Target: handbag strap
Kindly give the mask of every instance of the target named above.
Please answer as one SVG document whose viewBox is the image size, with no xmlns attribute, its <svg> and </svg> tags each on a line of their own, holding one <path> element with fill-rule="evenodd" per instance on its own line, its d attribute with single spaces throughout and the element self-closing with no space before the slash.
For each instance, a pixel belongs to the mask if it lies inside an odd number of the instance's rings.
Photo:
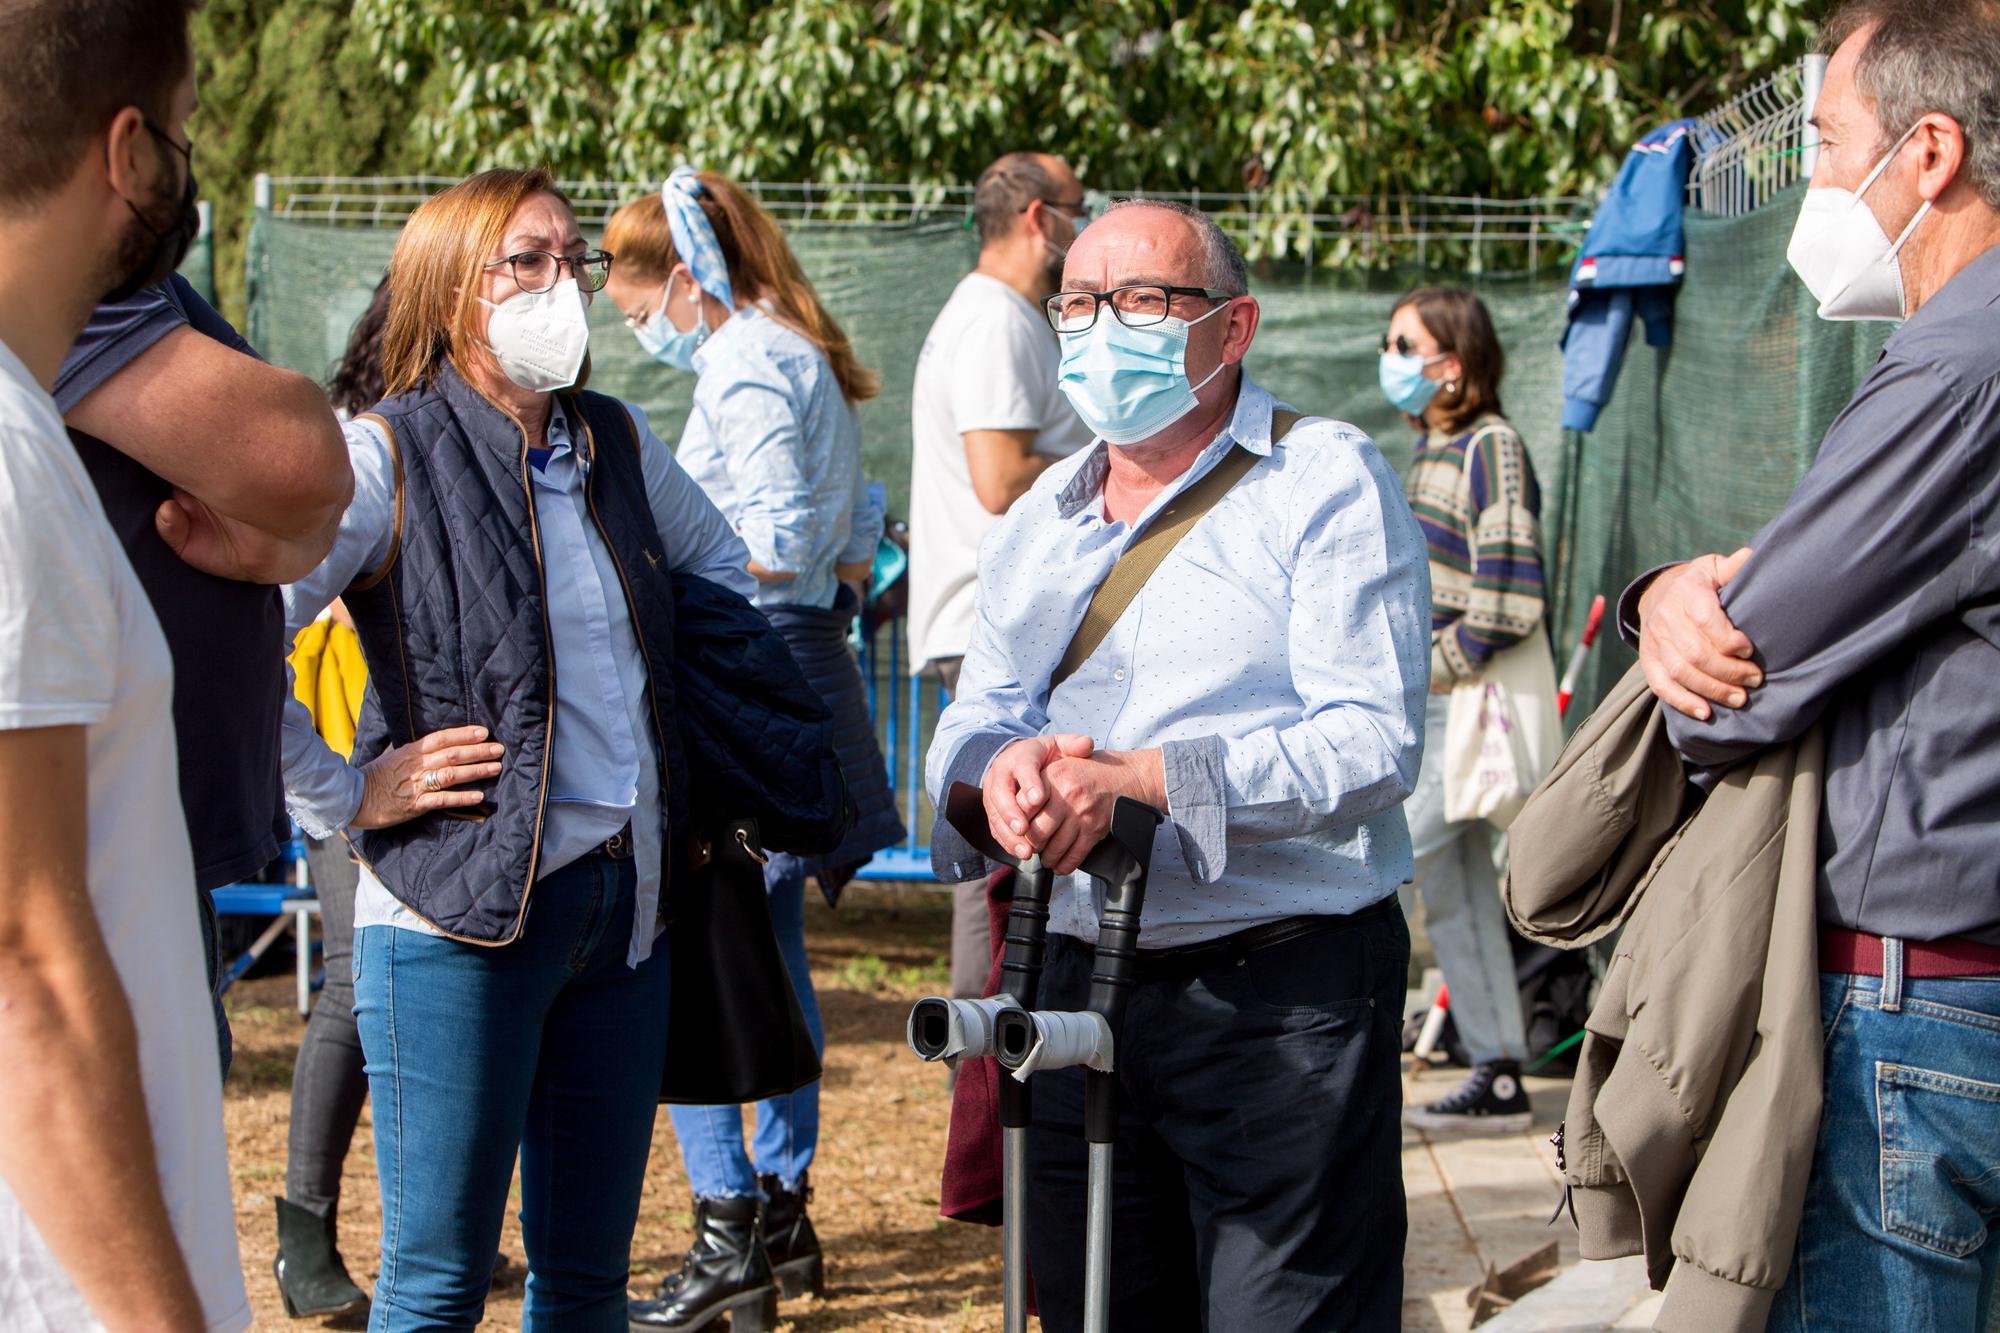
<svg viewBox="0 0 2000 1333">
<path fill-rule="evenodd" d="M 1091 656 L 1158 567 L 1193 526 L 1259 461 L 1259 457 L 1238 444 L 1210 471 L 1175 497 L 1124 550 L 1092 595 L 1082 620 L 1049 682 L 1051 694 Z M 1273 413 L 1272 443 L 1281 442 L 1303 415 L 1280 408 Z"/>
<path fill-rule="evenodd" d="M 1470 492 L 1470 474 L 1475 453 L 1480 443 L 1495 437 L 1507 426 L 1504 420 L 1496 419 L 1476 428 L 1467 443 L 1461 462 L 1461 472 L 1467 483 Z"/>
</svg>

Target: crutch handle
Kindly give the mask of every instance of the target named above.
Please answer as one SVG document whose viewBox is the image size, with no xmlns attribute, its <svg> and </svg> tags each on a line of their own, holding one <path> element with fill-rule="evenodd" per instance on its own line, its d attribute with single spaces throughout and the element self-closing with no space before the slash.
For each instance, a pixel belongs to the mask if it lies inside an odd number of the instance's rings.
<svg viewBox="0 0 2000 1333">
<path fill-rule="evenodd" d="M 1139 933 L 1154 833 L 1165 817 L 1152 807 L 1124 797 L 1115 803 L 1110 831 L 1086 859 L 1083 868 L 1106 883 L 1104 907 L 1093 957 L 1091 985 L 1086 1008 L 1103 1016 L 1117 1043 L 1131 988 L 1136 984 Z M 1117 1075 L 1093 1070 L 1086 1073 L 1085 1136 L 1090 1143 L 1107 1144 L 1114 1140 L 1117 1115 Z"/>
<path fill-rule="evenodd" d="M 1015 996 L 1024 1008 L 1032 1009 L 1036 1003 L 1044 959 L 1046 933 L 1053 876 L 1037 856 L 1033 856 L 1013 873 L 1013 895 L 1006 922 L 1001 970 L 1001 992 Z"/>
<path fill-rule="evenodd" d="M 1008 914 L 1001 969 L 1001 990 L 1014 996 L 1024 1010 L 1031 1011 L 1037 1002 L 1040 978 L 1043 970 L 1048 917 L 1053 875 L 1035 855 L 1015 871 L 1012 903 Z M 1003 1128 L 1026 1128 L 1031 1120 L 1030 1090 L 1026 1083 L 1002 1077 L 998 1093 L 998 1118 Z"/>
</svg>

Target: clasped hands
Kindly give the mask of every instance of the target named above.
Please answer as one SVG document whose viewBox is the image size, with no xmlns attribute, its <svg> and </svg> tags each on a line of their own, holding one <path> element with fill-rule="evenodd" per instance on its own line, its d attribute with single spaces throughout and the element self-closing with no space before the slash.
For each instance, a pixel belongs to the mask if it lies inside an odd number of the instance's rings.
<svg viewBox="0 0 2000 1333">
<path fill-rule="evenodd" d="M 1711 554 L 1661 572 L 1641 596 L 1639 658 L 1650 689 L 1663 703 L 1692 718 L 1707 721 L 1714 705 L 1741 709 L 1748 700 L 1748 691 L 1762 686 L 1764 679 L 1749 638 L 1732 624 L 1721 604 L 1720 593 L 1752 556 L 1749 547 L 1728 556 Z"/>
<path fill-rule="evenodd" d="M 999 752 L 988 767 L 982 786 L 990 832 L 998 843 L 1019 858 L 1038 851 L 1045 866 L 1058 874 L 1072 873 L 1108 830 L 1116 797 L 1132 797 L 1163 811 L 1167 806 L 1162 752 L 1158 749 L 1131 751 L 1097 750 L 1091 738 L 1080 734 L 1053 734 L 1015 741 Z"/>
</svg>

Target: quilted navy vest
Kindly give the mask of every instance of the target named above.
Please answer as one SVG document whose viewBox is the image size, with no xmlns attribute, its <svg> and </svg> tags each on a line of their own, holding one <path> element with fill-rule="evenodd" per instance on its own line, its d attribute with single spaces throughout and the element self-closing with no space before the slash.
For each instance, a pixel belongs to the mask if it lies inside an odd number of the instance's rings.
<svg viewBox="0 0 2000 1333">
<path fill-rule="evenodd" d="M 555 689 L 540 544 L 528 478 L 527 439 L 515 419 L 471 387 L 447 364 L 428 386 L 383 401 L 370 414 L 388 426 L 397 464 L 397 545 L 383 568 L 366 574 L 345 594 L 370 671 L 370 692 L 358 726 L 352 761 L 357 765 L 440 728 L 478 724 L 505 747 L 502 773 L 486 785 L 487 801 L 478 807 L 426 815 L 394 827 L 354 833 L 356 852 L 395 897 L 417 915 L 457 939 L 501 945 L 518 937 L 537 874 L 546 799 Z M 622 402 L 580 391 L 561 397 L 579 457 L 587 457 L 586 506 L 617 567 L 646 670 L 668 830 L 665 874 L 687 836 L 686 768 L 674 715 L 674 596 L 664 544 L 648 504 L 636 430 Z"/>
</svg>

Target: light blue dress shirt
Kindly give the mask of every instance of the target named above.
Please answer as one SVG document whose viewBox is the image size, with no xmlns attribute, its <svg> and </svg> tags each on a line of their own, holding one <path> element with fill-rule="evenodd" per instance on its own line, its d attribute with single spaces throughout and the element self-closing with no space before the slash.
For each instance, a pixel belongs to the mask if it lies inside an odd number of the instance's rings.
<svg viewBox="0 0 2000 1333">
<path fill-rule="evenodd" d="M 835 565 L 872 559 L 883 527 L 883 509 L 863 484 L 858 416 L 842 393 L 829 361 L 816 345 L 754 304 L 745 304 L 693 354 L 697 382 L 692 409 L 677 452 L 677 461 L 726 515 L 759 566 L 796 575 L 790 580 L 759 585 L 758 604 L 831 607 L 838 589 Z"/>
<path fill-rule="evenodd" d="M 979 784 L 997 751 L 1021 737 L 1084 732 L 1102 749 L 1162 749 L 1170 816 L 1155 841 L 1140 947 L 1169 947 L 1205 941 L 1290 916 L 1351 914 L 1393 894 L 1412 872 L 1410 840 L 1401 807 L 1419 772 L 1429 665 L 1429 593 L 1426 545 L 1394 473 L 1364 433 L 1334 420 L 1303 420 L 1278 444 L 1270 439 L 1275 400 L 1246 377 L 1231 422 L 1206 451 L 1131 524 L 1105 520 L 1102 491 L 1109 464 L 1103 441 L 1049 469 L 989 533 L 980 550 L 976 625 L 956 696 L 941 718 L 928 758 L 927 785 L 935 801 L 953 780 Z M 1146 520 L 1240 444 L 1261 459 L 1180 541 L 1093 654 L 1052 696 L 1047 685 L 1097 586 Z M 1094 941 L 1101 907 L 1086 875 L 1058 881 L 1050 929 Z M 943 879 L 967 880 L 985 869 L 978 855 L 941 820 L 933 835 L 933 861 Z"/>
<path fill-rule="evenodd" d="M 584 490 L 589 455 L 577 449 L 560 405 L 548 425 L 548 463 L 529 472 L 542 542 L 551 644 L 556 666 L 556 720 L 538 877 L 546 878 L 631 823 L 638 880 L 637 901 L 628 961 L 635 965 L 649 955 L 658 927 L 658 893 L 664 826 L 643 659 L 612 557 L 587 512 Z M 330 554 L 312 574 L 283 590 L 289 633 L 294 634 L 363 573 L 379 568 L 392 548 L 396 474 L 388 443 L 375 423 L 359 418 L 345 427 L 356 492 Z M 674 569 L 691 571 L 745 595 L 754 591 L 745 549 L 721 515 L 651 432 L 641 411 L 628 407 L 639 437 L 648 501 Z M 359 810 L 364 784 L 362 773 L 329 749 L 313 729 L 308 709 L 288 695 L 284 720 L 284 769 L 288 807 L 302 828 L 317 838 L 337 837 Z M 428 932 L 433 928 L 409 911 L 363 866 L 356 896 L 356 927 L 381 924 Z"/>
</svg>

